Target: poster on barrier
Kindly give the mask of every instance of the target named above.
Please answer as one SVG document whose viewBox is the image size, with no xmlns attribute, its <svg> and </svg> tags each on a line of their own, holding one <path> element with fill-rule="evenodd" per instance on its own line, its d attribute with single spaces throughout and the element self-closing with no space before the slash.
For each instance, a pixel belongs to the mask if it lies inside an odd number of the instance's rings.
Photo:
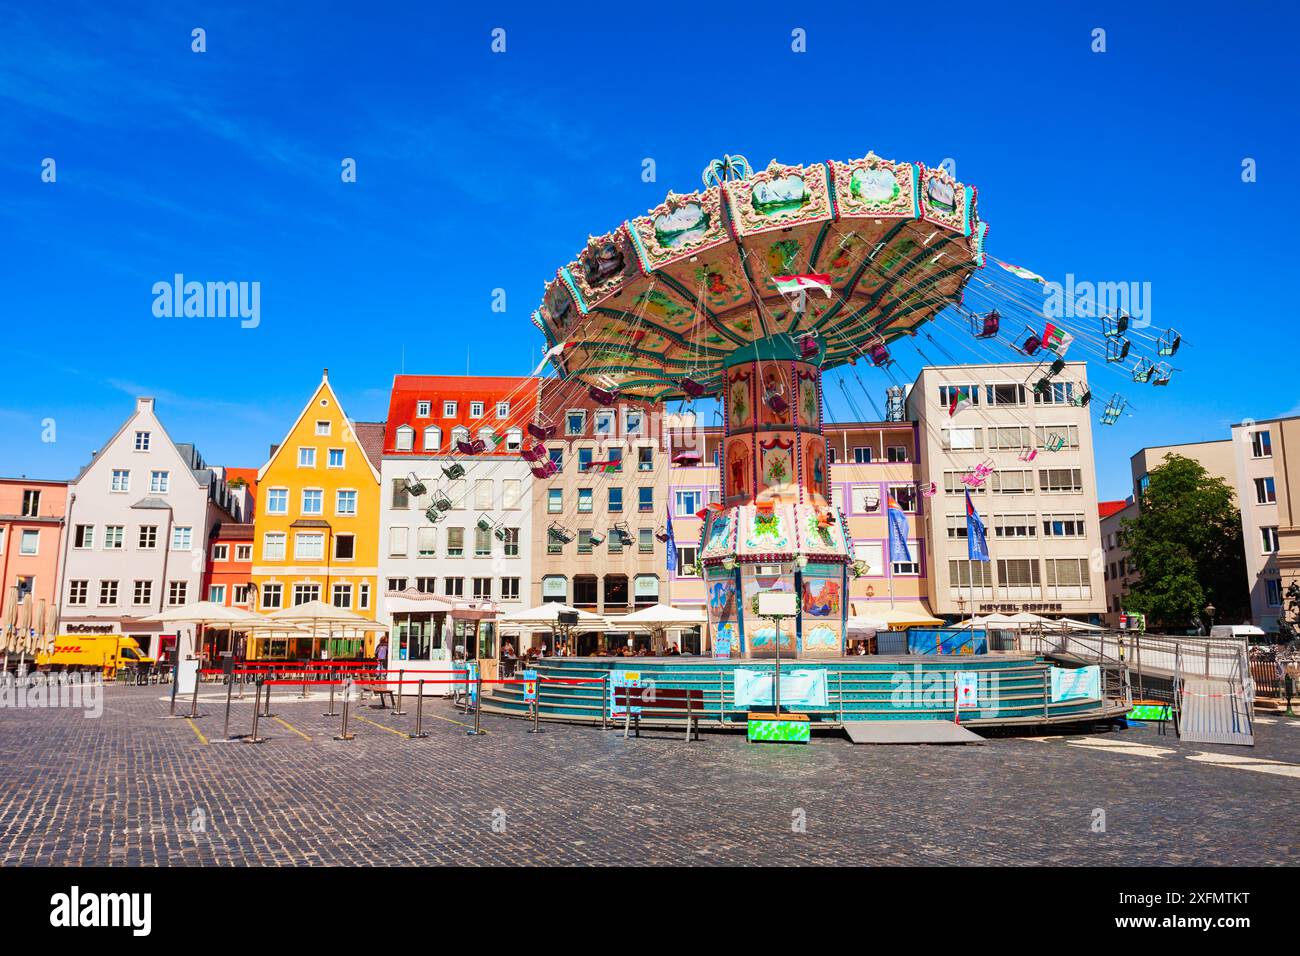
<svg viewBox="0 0 1300 956">
<path fill-rule="evenodd" d="M 978 672 L 954 672 L 954 679 L 956 706 L 960 708 L 973 708 L 978 706 L 978 684 L 979 676 Z"/>
<path fill-rule="evenodd" d="M 466 677 L 468 681 L 466 685 L 467 689 L 467 695 L 471 706 L 477 707 L 478 701 L 478 689 L 479 665 L 477 661 L 469 661 L 467 668 Z"/>
<path fill-rule="evenodd" d="M 1056 702 L 1075 699 L 1100 699 L 1100 668 L 1097 664 L 1073 669 L 1052 666 L 1050 670 L 1051 684 L 1051 701 Z"/>
<path fill-rule="evenodd" d="M 610 696 L 609 705 L 611 717 L 621 717 L 626 716 L 626 708 L 621 708 L 615 705 L 615 690 L 619 687 L 643 687 L 640 671 L 612 670 L 609 685 L 609 692 Z M 642 708 L 633 706 L 631 710 L 631 714 L 639 716 Z"/>
<path fill-rule="evenodd" d="M 198 677 L 199 663 L 198 659 L 189 658 L 180 661 L 176 677 L 177 693 L 182 696 L 193 693 Z"/>
<path fill-rule="evenodd" d="M 534 669 L 526 669 L 521 672 L 521 676 L 524 682 L 523 687 L 523 699 L 525 703 L 535 703 L 537 700 L 537 693 L 538 689 L 537 680 L 537 671 Z"/>
<path fill-rule="evenodd" d="M 783 671 L 780 684 L 781 703 L 784 708 L 795 707 L 828 707 L 826 671 L 822 669 Z M 736 709 L 745 710 L 752 706 L 773 706 L 774 671 L 736 668 L 734 672 L 734 702 Z"/>
</svg>

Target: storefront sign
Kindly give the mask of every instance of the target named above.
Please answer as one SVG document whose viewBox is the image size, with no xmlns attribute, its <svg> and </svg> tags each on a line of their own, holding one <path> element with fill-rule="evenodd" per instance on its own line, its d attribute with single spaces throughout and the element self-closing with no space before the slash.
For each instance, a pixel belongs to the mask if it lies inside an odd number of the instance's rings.
<svg viewBox="0 0 1300 956">
<path fill-rule="evenodd" d="M 547 576 L 543 578 L 542 587 L 542 594 L 544 598 L 556 598 L 563 599 L 567 598 L 567 578 L 563 576 Z"/>
<path fill-rule="evenodd" d="M 634 585 L 634 595 L 640 597 L 657 597 L 659 593 L 659 580 L 657 576 L 649 575 L 638 575 L 635 580 Z"/>
<path fill-rule="evenodd" d="M 983 603 L 978 606 L 981 613 L 1018 613 L 1063 612 L 1063 605 L 1059 603 L 1026 603 L 1022 604 L 1010 603 Z"/>
</svg>

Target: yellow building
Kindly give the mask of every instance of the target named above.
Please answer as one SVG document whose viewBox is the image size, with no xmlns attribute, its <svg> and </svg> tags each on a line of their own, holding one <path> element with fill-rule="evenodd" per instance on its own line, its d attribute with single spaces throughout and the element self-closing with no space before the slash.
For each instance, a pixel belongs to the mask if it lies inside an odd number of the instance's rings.
<svg viewBox="0 0 1300 956">
<path fill-rule="evenodd" d="M 258 473 L 252 581 L 258 594 L 257 609 L 264 614 L 318 600 L 375 620 L 378 597 L 378 536 L 383 423 L 350 422 L 330 385 L 327 369 L 319 385 L 281 443 L 273 447 L 270 458 Z M 250 657 L 304 656 L 291 638 L 258 648 Z"/>
</svg>

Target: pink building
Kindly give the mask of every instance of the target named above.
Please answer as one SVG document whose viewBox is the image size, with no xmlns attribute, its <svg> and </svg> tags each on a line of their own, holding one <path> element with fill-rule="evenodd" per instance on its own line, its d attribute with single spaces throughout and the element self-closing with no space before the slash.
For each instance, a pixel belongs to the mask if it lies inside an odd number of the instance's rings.
<svg viewBox="0 0 1300 956">
<path fill-rule="evenodd" d="M 57 604 L 59 594 L 58 585 L 62 555 L 62 533 L 65 519 L 68 484 L 64 481 L 17 478 L 0 478 L 0 564 L 3 586 L 0 590 L 0 622 L 9 611 L 11 589 L 16 589 L 20 600 L 31 602 L 33 613 L 43 600 L 47 607 Z"/>
</svg>

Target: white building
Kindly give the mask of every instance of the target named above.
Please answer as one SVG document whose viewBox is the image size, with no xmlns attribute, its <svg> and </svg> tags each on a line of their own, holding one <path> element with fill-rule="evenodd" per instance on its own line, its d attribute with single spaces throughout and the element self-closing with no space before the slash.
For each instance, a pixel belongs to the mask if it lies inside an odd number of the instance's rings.
<svg viewBox="0 0 1300 956">
<path fill-rule="evenodd" d="M 1088 619 L 1106 610 L 1090 407 L 1082 401 L 1088 390 L 1086 363 L 1070 362 L 1039 391 L 1035 387 L 1047 374 L 1047 364 L 1027 363 L 925 367 L 907 396 L 907 417 L 920 423 L 923 474 L 935 485 L 933 497 L 923 492 L 925 560 L 931 610 L 940 615 L 1026 612 Z M 965 492 L 966 488 L 987 529 L 990 562 L 970 562 L 966 537 Z M 970 403 L 949 413 L 959 394 Z"/>
<path fill-rule="evenodd" d="M 381 619 L 391 625 L 390 666 L 418 670 L 421 662 L 448 660 L 457 646 L 483 662 L 484 676 L 492 676 L 500 650 L 494 625 L 480 618 L 522 610 L 531 594 L 532 476 L 521 455 L 524 431 L 536 402 L 536 383 L 533 379 L 467 376 L 395 376 L 386 429 L 381 475 L 380 562 Z M 485 447 L 471 455 L 457 450 L 457 442 L 481 440 Z"/>
<path fill-rule="evenodd" d="M 203 461 L 193 445 L 174 443 L 156 415 L 153 398 L 138 398 L 134 412 L 70 484 L 60 607 L 61 631 L 66 634 L 89 633 L 123 634 L 135 637 L 148 654 L 156 657 L 171 646 L 177 630 L 141 620 L 164 609 L 200 599 L 208 535 L 216 520 L 232 521 L 228 487 Z M 187 628 L 179 649 L 182 655 L 189 653 Z"/>
</svg>

